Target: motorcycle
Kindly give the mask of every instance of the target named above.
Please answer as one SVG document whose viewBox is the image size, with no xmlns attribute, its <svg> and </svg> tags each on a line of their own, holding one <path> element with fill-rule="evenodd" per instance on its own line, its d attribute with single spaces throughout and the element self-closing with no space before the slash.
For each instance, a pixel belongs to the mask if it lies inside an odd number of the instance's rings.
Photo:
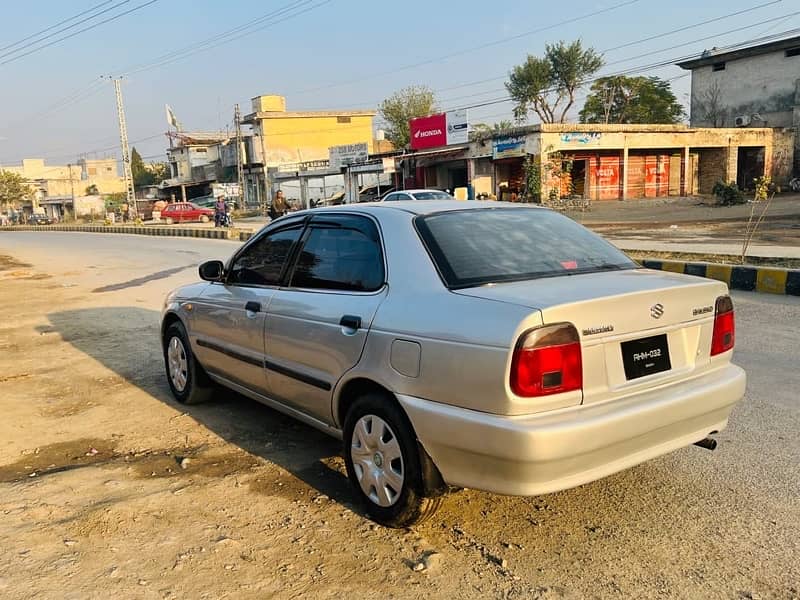
<svg viewBox="0 0 800 600">
<path fill-rule="evenodd" d="M 793 192 L 800 193 L 800 178 L 796 177 L 797 178 L 792 178 L 789 183 L 789 187 Z"/>
</svg>

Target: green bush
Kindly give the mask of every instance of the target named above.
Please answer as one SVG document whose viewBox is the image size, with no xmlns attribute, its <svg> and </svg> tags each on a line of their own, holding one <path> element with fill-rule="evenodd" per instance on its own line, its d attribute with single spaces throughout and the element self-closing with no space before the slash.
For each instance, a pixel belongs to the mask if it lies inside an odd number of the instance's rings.
<svg viewBox="0 0 800 600">
<path fill-rule="evenodd" d="M 727 206 L 740 204 L 744 204 L 746 201 L 744 194 L 738 187 L 735 182 L 727 184 L 722 181 L 718 181 L 712 189 L 712 193 L 717 197 L 718 203 L 723 206 Z"/>
</svg>

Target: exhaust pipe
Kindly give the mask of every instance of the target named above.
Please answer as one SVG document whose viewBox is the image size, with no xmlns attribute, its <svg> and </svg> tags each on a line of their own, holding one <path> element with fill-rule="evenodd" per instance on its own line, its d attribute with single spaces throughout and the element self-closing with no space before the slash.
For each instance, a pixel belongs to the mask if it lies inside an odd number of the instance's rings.
<svg viewBox="0 0 800 600">
<path fill-rule="evenodd" d="M 703 439 L 694 443 L 694 445 L 710 450 L 715 450 L 717 446 L 717 441 L 711 437 L 707 437 Z"/>
</svg>

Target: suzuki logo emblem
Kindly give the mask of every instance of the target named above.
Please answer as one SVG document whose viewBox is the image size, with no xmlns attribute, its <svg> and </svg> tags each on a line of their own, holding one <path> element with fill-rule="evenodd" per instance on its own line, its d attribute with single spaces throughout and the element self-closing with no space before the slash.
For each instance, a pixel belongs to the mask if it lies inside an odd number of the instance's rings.
<svg viewBox="0 0 800 600">
<path fill-rule="evenodd" d="M 659 303 L 652 306 L 650 309 L 651 318 L 658 319 L 664 314 L 664 308 L 662 304 Z"/>
</svg>

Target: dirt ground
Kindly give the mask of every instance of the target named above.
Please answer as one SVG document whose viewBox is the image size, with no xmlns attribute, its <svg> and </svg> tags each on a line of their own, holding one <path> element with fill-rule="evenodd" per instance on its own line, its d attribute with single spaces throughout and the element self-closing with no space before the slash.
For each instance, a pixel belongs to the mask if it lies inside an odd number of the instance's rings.
<svg viewBox="0 0 800 600">
<path fill-rule="evenodd" d="M 452 495 L 434 519 L 414 530 L 389 530 L 377 526 L 352 502 L 337 441 L 231 392 L 206 405 L 186 408 L 172 401 L 164 378 L 158 338 L 158 308 L 165 289 L 194 278 L 192 266 L 206 247 L 228 254 L 233 245 L 201 246 L 205 240 L 149 239 L 154 261 L 130 273 L 114 265 L 129 263 L 130 250 L 113 250 L 126 236 L 94 236 L 91 249 L 82 234 L 60 234 L 75 245 L 39 250 L 33 234 L 14 234 L 0 239 L 0 266 L 0 397 L 5 414 L 0 423 L 0 598 L 32 598 L 507 598 L 800 598 L 800 513 L 796 442 L 787 440 L 761 451 L 758 440 L 797 439 L 796 383 L 770 396 L 775 406 L 756 395 L 738 411 L 735 425 L 720 436 L 722 452 L 686 449 L 581 488 L 537 498 L 508 498 L 467 490 Z M 783 319 L 800 317 L 800 306 L 754 302 L 752 316 L 771 309 Z"/>
</svg>

